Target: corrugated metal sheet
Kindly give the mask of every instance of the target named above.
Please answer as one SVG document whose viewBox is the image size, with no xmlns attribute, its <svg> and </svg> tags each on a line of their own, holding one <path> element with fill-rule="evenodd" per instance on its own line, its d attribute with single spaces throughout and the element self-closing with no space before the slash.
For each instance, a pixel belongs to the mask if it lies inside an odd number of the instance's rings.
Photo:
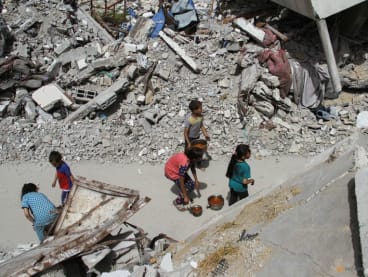
<svg viewBox="0 0 368 277">
<path fill-rule="evenodd" d="M 54 237 L 50 238 L 39 246 L 24 253 L 10 260 L 0 264 L 0 276 L 32 276 L 76 255 L 87 251 L 124 223 L 129 218 L 144 206 L 151 199 L 147 198 L 140 198 L 138 191 L 110 185 L 95 181 L 88 181 L 87 179 L 79 177 L 75 182 L 69 198 L 60 215 L 55 226 Z"/>
<path fill-rule="evenodd" d="M 288 8 L 298 13 L 308 17 L 312 19 L 323 19 L 347 9 L 365 1 L 366 0 L 273 0 L 271 1 Z"/>
</svg>

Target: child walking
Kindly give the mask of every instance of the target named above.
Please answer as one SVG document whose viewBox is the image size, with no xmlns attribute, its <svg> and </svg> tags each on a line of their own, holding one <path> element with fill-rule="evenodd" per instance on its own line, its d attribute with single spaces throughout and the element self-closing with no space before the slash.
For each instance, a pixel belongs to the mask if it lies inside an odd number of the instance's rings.
<svg viewBox="0 0 368 277">
<path fill-rule="evenodd" d="M 200 139 L 200 132 L 202 132 L 206 140 L 209 142 L 210 138 L 205 127 L 204 126 L 203 122 L 202 107 L 202 102 L 201 102 L 197 100 L 192 100 L 189 105 L 189 110 L 190 108 L 191 113 L 186 119 L 184 126 L 185 149 L 190 148 L 191 146 L 191 142 L 196 139 Z"/>
<path fill-rule="evenodd" d="M 239 144 L 236 148 L 235 152 L 230 160 L 226 174 L 226 177 L 229 178 L 230 195 L 229 202 L 229 206 L 235 203 L 240 200 L 245 198 L 249 196 L 248 189 L 248 184 L 254 185 L 255 180 L 251 178 L 251 170 L 249 164 L 245 161 L 251 157 L 251 152 L 249 146 L 244 144 Z"/>
<path fill-rule="evenodd" d="M 177 197 L 173 202 L 174 206 L 180 211 L 186 210 L 185 209 L 184 205 L 188 204 L 190 200 L 188 194 L 194 190 L 194 189 L 199 190 L 199 183 L 194 165 L 198 161 L 202 158 L 203 152 L 201 149 L 195 148 L 187 148 L 184 152 L 175 154 L 171 157 L 169 159 L 165 165 L 165 175 L 168 179 L 172 180 L 179 189 L 179 193 Z M 191 178 L 187 173 L 189 168 L 191 168 L 191 171 L 194 178 L 194 182 Z"/>
<path fill-rule="evenodd" d="M 56 168 L 56 172 L 55 177 L 52 184 L 52 187 L 55 187 L 58 180 L 61 191 L 62 189 L 61 200 L 62 205 L 64 205 L 71 189 L 74 181 L 74 178 L 72 174 L 69 166 L 63 161 L 62 156 L 59 152 L 55 151 L 52 151 L 49 156 L 49 162 Z"/>
<path fill-rule="evenodd" d="M 48 227 L 53 223 L 57 216 L 56 212 L 56 208 L 52 202 L 43 194 L 38 191 L 38 186 L 32 183 L 28 183 L 23 185 L 21 196 L 21 206 L 24 212 L 25 217 L 32 223 L 35 231 L 41 243 L 45 237 L 45 233 Z"/>
</svg>

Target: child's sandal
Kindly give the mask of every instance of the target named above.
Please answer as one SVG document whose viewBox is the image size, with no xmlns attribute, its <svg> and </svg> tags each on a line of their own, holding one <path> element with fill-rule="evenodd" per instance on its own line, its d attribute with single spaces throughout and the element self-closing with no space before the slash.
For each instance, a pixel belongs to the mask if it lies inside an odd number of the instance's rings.
<svg viewBox="0 0 368 277">
<path fill-rule="evenodd" d="M 175 199 L 173 202 L 174 207 L 175 206 L 177 210 L 182 212 L 186 210 L 186 207 L 185 206 L 181 204 L 177 204 Z"/>
</svg>

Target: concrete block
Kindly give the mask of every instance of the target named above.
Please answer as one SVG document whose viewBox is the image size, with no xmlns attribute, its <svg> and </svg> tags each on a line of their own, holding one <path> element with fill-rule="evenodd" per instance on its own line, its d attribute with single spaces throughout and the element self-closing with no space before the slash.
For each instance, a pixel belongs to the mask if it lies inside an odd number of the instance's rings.
<svg viewBox="0 0 368 277">
<path fill-rule="evenodd" d="M 68 51 L 68 49 L 69 51 L 72 45 L 70 41 L 71 40 L 66 40 L 64 41 L 55 49 L 54 50 L 55 54 L 58 56 L 59 56 L 63 53 Z"/>
<path fill-rule="evenodd" d="M 77 61 L 77 66 L 79 70 L 81 70 L 85 69 L 88 65 L 86 62 L 86 58 L 85 57 Z"/>
<path fill-rule="evenodd" d="M 137 103 L 140 104 L 145 104 L 145 96 L 143 95 L 138 95 L 137 99 Z"/>
<path fill-rule="evenodd" d="M 258 28 L 255 26 L 249 21 L 244 18 L 238 18 L 233 21 L 235 25 L 248 34 L 259 43 L 263 43 L 264 37 L 265 37 L 265 33 L 262 29 Z"/>
<path fill-rule="evenodd" d="M 244 69 L 243 70 L 241 74 L 240 91 L 243 93 L 249 93 L 254 87 L 260 75 L 260 71 L 257 69 L 257 65 L 255 64 L 252 65 Z"/>
<path fill-rule="evenodd" d="M 102 92 L 92 100 L 82 106 L 76 111 L 70 114 L 65 120 L 67 122 L 72 122 L 79 119 L 83 118 L 93 111 L 97 108 L 103 110 L 109 107 L 115 102 L 117 98 L 116 94 L 123 90 L 127 88 L 129 84 L 128 78 L 122 78 L 114 82 L 113 85 Z"/>
<path fill-rule="evenodd" d="M 144 70 L 144 71 L 148 69 L 149 65 L 148 67 L 148 60 L 146 56 L 140 53 L 138 53 L 137 58 L 137 63 L 139 70 Z"/>
<path fill-rule="evenodd" d="M 17 102 L 11 102 L 7 107 L 7 113 L 11 116 L 16 116 L 20 113 L 21 107 L 22 106 L 21 102 L 15 103 Z"/>
<path fill-rule="evenodd" d="M 166 81 L 168 81 L 170 76 L 170 70 L 165 68 L 161 65 L 162 66 L 159 66 L 155 73 L 155 75 L 161 78 Z"/>
<path fill-rule="evenodd" d="M 29 56 L 29 49 L 28 45 L 23 43 L 19 43 L 18 45 L 17 43 L 17 48 L 15 50 L 15 55 L 19 57 L 26 58 L 30 57 Z"/>
<path fill-rule="evenodd" d="M 53 121 L 53 116 L 50 114 L 46 112 L 39 106 L 38 107 L 37 105 L 36 110 L 38 114 L 37 123 L 44 123 L 48 122 Z"/>
<path fill-rule="evenodd" d="M 151 132 L 152 128 L 152 126 L 148 120 L 144 118 L 141 118 L 140 121 L 140 123 L 144 129 L 144 130 L 147 134 Z"/>
<path fill-rule="evenodd" d="M 355 193 L 357 205 L 358 220 L 359 224 L 359 229 L 361 248 L 362 259 L 364 271 L 364 276 L 368 276 L 368 201 L 367 203 L 368 195 L 368 167 L 358 170 L 355 177 Z"/>
<path fill-rule="evenodd" d="M 4 100 L 0 101 L 0 116 L 4 116 L 5 115 L 7 111 L 7 107 L 9 106 L 10 102 L 9 100 Z"/>
<path fill-rule="evenodd" d="M 101 58 L 93 61 L 91 65 L 96 70 L 108 69 L 113 67 L 114 60 L 112 59 L 114 58 Z"/>
<path fill-rule="evenodd" d="M 135 64 L 132 64 L 128 67 L 127 71 L 127 75 L 130 80 L 131 80 L 135 79 L 138 73 L 138 69 L 136 65 Z"/>
<path fill-rule="evenodd" d="M 127 277 L 131 276 L 130 272 L 127 270 L 119 270 L 115 271 L 106 273 L 107 272 L 105 272 L 101 274 L 101 277 Z"/>
<path fill-rule="evenodd" d="M 34 102 L 30 99 L 28 98 L 24 107 L 25 115 L 25 117 L 26 119 L 35 120 L 36 116 L 37 118 L 36 106 Z"/>
<path fill-rule="evenodd" d="M 16 90 L 15 97 L 14 101 L 18 103 L 25 97 L 29 95 L 27 90 L 23 88 L 17 88 Z"/>
<path fill-rule="evenodd" d="M 32 94 L 32 98 L 40 107 L 46 111 L 50 110 L 54 107 L 56 103 L 61 102 L 67 107 L 72 105 L 72 101 L 65 95 L 63 89 L 58 86 L 58 85 L 53 83 L 42 87 L 37 90 Z"/>
</svg>

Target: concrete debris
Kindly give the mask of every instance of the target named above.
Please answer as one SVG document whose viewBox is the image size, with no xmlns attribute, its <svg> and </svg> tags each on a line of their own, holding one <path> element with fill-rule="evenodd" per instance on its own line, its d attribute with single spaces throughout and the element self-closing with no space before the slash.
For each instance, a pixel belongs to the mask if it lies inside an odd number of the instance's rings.
<svg viewBox="0 0 368 277">
<path fill-rule="evenodd" d="M 128 38 L 132 40 L 133 42 L 138 43 L 143 43 L 145 42 L 152 31 L 155 24 L 153 20 L 143 17 L 139 17 L 134 26 L 130 32 Z"/>
<path fill-rule="evenodd" d="M 67 122 L 72 122 L 79 119 L 86 117 L 90 113 L 97 109 L 100 110 L 104 110 L 111 106 L 115 102 L 117 98 L 117 93 L 118 93 L 124 90 L 128 87 L 129 83 L 128 79 L 124 78 L 120 78 L 122 79 L 116 81 L 112 86 L 108 88 L 86 104 L 82 106 L 76 111 L 70 114 L 65 120 Z"/>
<path fill-rule="evenodd" d="M 57 56 L 59 56 L 65 52 L 71 49 L 72 45 L 71 41 L 70 40 L 67 40 L 63 41 L 57 48 L 56 47 L 54 51 Z"/>
<path fill-rule="evenodd" d="M 311 155 L 321 152 L 332 143 L 343 139 L 356 128 L 357 115 L 368 108 L 368 97 L 363 93 L 347 106 L 343 102 L 331 103 L 324 101 L 322 93 L 304 99 L 304 83 L 315 92 L 324 92 L 326 97 L 337 96 L 332 94 L 327 81 L 305 82 L 303 76 L 323 73 L 320 66 L 313 65 L 313 72 L 304 67 L 303 61 L 324 61 L 323 53 L 316 42 L 317 36 L 302 36 L 293 26 L 293 19 L 287 14 L 281 15 L 277 9 L 271 9 L 269 16 L 259 16 L 257 11 L 264 10 L 265 2 L 247 1 L 243 3 L 231 3 L 226 12 L 215 14 L 225 7 L 214 3 L 211 9 L 210 1 L 182 1 L 175 2 L 176 10 L 194 12 L 201 23 L 193 21 L 182 32 L 172 16 L 181 16 L 181 13 L 171 14 L 171 6 L 162 5 L 167 15 L 158 21 L 150 15 L 157 5 L 143 1 L 140 6 L 127 1 L 129 12 L 125 23 L 116 26 L 107 21 L 101 25 L 88 14 L 89 4 L 83 2 L 76 10 L 55 1 L 39 2 L 31 1 L 26 8 L 7 1 L 7 12 L 2 15 L 12 32 L 14 43 L 9 43 L 9 55 L 0 60 L 0 127 L 2 146 L 0 162 L 22 159 L 36 161 L 41 160 L 52 147 L 49 143 L 37 143 L 40 137 L 51 136 L 51 141 L 58 139 L 60 149 L 68 160 L 92 159 L 111 160 L 122 163 L 141 162 L 162 162 L 173 152 L 183 150 L 182 121 L 189 112 L 187 105 L 193 99 L 203 100 L 206 124 L 209 128 L 214 159 L 233 151 L 234 145 L 244 138 L 255 151 L 275 155 L 288 153 L 295 139 L 300 147 L 296 154 Z M 348 88 L 363 88 L 366 81 L 367 49 L 355 47 L 355 56 L 349 56 L 341 66 L 341 79 Z M 326 110 L 336 105 L 337 113 L 329 122 L 318 122 L 316 107 Z M 151 38 L 152 22 L 161 30 L 160 39 Z M 258 58 L 263 52 L 268 58 L 262 64 Z M 43 90 L 50 85 L 55 93 L 47 93 Z M 264 46 L 266 41 L 273 41 L 266 52 Z M 129 147 L 132 140 L 143 147 Z M 27 144 L 38 145 L 34 151 L 27 148 Z M 287 70 L 293 66 L 298 69 L 296 74 Z M 104 124 L 104 131 L 95 131 L 100 124 Z M 285 42 L 281 45 L 275 39 L 275 35 Z M 245 18 L 256 18 L 256 25 Z M 27 143 L 20 141 L 20 137 L 26 137 Z M 190 16 L 180 23 L 189 23 Z M 289 36 L 287 42 L 281 31 Z M 102 26 L 110 28 L 108 33 Z M 309 103 L 311 109 L 304 109 Z"/>
<path fill-rule="evenodd" d="M 127 277 L 131 276 L 130 272 L 127 270 L 120 270 L 116 271 L 105 273 L 107 272 L 105 272 L 101 274 L 101 277 Z"/>
<path fill-rule="evenodd" d="M 263 43 L 265 37 L 265 33 L 262 29 L 258 28 L 255 26 L 250 22 L 244 18 L 238 18 L 234 20 L 234 24 L 242 30 L 246 32 L 248 34 L 254 39 L 261 44 Z"/>
<path fill-rule="evenodd" d="M 357 117 L 356 126 L 358 128 L 368 128 L 368 111 L 362 111 L 364 112 L 360 112 Z"/>
<path fill-rule="evenodd" d="M 261 73 L 258 69 L 256 64 L 254 64 L 244 69 L 243 70 L 241 74 L 240 91 L 245 94 L 248 94 L 254 87 Z"/>
<path fill-rule="evenodd" d="M 186 54 L 184 50 L 174 41 L 163 32 L 161 31 L 159 34 L 160 37 L 168 44 L 170 48 L 184 60 L 190 67 L 195 73 L 199 73 L 201 70 L 200 68 L 192 58 Z"/>
<path fill-rule="evenodd" d="M 46 111 L 49 111 L 55 107 L 55 105 L 56 105 L 60 103 L 65 106 L 68 107 L 72 105 L 72 101 L 65 95 L 63 90 L 56 84 L 50 84 L 45 86 L 44 86 L 35 91 L 32 95 L 32 99 L 43 109 Z"/>
</svg>

